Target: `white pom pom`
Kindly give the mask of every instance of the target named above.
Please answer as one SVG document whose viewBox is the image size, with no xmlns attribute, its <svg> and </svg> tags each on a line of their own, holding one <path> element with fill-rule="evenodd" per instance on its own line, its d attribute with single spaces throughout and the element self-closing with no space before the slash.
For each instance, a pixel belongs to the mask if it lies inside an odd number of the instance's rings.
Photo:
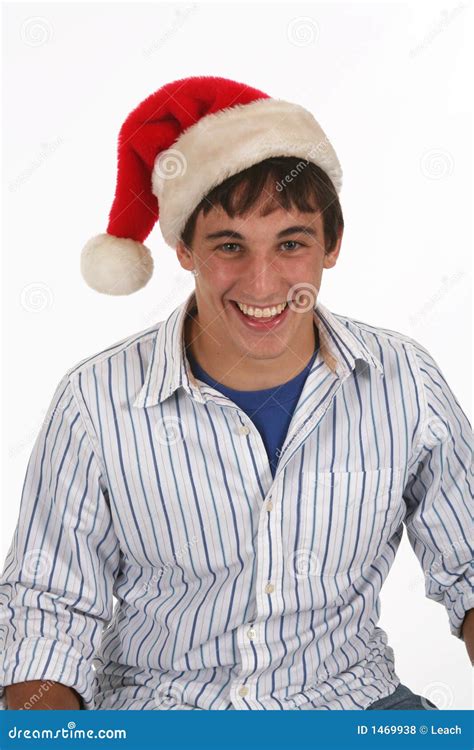
<svg viewBox="0 0 474 750">
<path fill-rule="evenodd" d="M 115 295 L 129 295 L 142 288 L 147 284 L 153 274 L 153 261 L 150 250 L 140 242 L 126 238 L 118 238 L 106 233 L 91 238 L 84 247 L 81 254 L 81 273 L 87 284 L 93 289 L 104 294 Z"/>
</svg>

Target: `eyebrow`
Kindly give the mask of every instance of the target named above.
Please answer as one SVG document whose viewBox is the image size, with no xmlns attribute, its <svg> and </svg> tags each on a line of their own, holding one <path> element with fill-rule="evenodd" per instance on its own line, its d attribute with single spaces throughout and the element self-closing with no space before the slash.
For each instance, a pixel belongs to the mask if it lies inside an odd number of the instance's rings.
<svg viewBox="0 0 474 750">
<path fill-rule="evenodd" d="M 302 232 L 317 238 L 317 234 L 316 230 L 309 226 L 301 225 L 295 225 L 286 228 L 277 233 L 276 237 L 281 238 L 293 234 Z M 205 239 L 215 239 L 224 237 L 228 237 L 235 239 L 243 240 L 246 238 L 237 231 L 229 229 L 224 229 L 205 235 Z"/>
</svg>

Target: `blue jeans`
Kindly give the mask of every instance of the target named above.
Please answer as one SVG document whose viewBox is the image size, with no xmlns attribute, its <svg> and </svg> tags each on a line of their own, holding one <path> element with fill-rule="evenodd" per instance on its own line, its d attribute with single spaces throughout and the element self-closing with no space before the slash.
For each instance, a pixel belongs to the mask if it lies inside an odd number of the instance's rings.
<svg viewBox="0 0 474 750">
<path fill-rule="evenodd" d="M 376 701 L 368 706 L 366 710 L 387 710 L 391 709 L 398 710 L 439 710 L 434 704 L 425 697 L 415 694 L 407 687 L 400 683 L 392 694 Z"/>
</svg>

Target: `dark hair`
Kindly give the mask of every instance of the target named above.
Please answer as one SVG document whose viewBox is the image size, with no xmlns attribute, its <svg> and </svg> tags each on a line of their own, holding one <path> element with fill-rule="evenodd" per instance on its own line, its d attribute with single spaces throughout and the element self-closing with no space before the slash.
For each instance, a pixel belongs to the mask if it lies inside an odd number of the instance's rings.
<svg viewBox="0 0 474 750">
<path fill-rule="evenodd" d="M 328 175 L 319 167 L 313 163 L 297 157 L 270 157 L 228 178 L 209 192 L 200 202 L 188 219 L 181 236 L 182 242 L 191 249 L 197 216 L 202 211 L 206 216 L 213 207 L 221 206 L 231 218 L 244 215 L 261 197 L 265 188 L 270 193 L 271 198 L 260 215 L 264 216 L 281 206 L 286 210 L 295 207 L 302 212 L 314 212 L 320 210 L 323 217 L 325 252 L 329 253 L 335 246 L 339 232 L 344 226 L 343 214 L 336 190 Z"/>
</svg>

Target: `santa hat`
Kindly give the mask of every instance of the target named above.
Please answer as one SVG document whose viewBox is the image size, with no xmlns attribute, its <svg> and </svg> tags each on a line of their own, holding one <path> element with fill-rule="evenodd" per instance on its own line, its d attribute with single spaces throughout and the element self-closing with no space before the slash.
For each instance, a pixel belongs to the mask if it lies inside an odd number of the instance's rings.
<svg viewBox="0 0 474 750">
<path fill-rule="evenodd" d="M 336 154 L 327 137 L 313 115 L 301 106 L 274 98 L 248 85 L 224 78 L 203 76 L 182 79 L 166 84 L 141 102 L 127 117 L 120 130 L 118 141 L 118 170 L 116 188 L 106 233 L 95 236 L 84 246 L 81 257 L 81 272 L 88 285 L 97 291 L 111 295 L 128 295 L 144 287 L 152 276 L 153 262 L 150 251 L 143 243 L 159 218 L 160 229 L 166 244 L 175 248 L 190 215 L 208 192 L 229 177 L 267 158 L 275 156 L 294 156 L 313 162 L 326 172 L 338 193 L 342 183 L 342 171 Z"/>
</svg>

